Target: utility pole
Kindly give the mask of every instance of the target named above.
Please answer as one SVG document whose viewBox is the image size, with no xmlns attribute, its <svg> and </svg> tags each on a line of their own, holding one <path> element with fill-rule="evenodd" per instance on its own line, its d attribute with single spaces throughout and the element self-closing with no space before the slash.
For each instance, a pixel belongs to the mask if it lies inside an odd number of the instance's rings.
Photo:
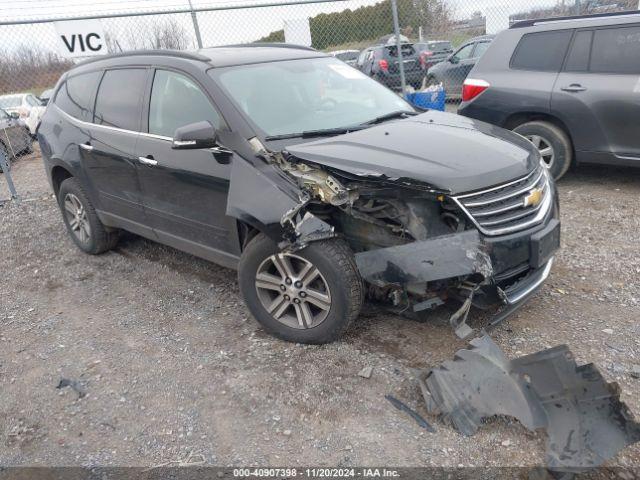
<svg viewBox="0 0 640 480">
<path fill-rule="evenodd" d="M 197 15 L 193 7 L 191 0 L 188 0 L 189 6 L 191 11 L 191 15 L 194 27 L 198 48 L 201 49 L 203 48 L 200 31 L 197 18 Z"/>
<path fill-rule="evenodd" d="M 402 95 L 404 99 L 406 88 L 406 82 L 404 66 L 401 47 L 400 31 L 399 24 L 397 8 L 397 4 L 396 0 L 391 0 L 391 4 L 393 20 L 394 32 L 395 33 L 397 50 L 398 64 L 400 72 Z"/>
</svg>

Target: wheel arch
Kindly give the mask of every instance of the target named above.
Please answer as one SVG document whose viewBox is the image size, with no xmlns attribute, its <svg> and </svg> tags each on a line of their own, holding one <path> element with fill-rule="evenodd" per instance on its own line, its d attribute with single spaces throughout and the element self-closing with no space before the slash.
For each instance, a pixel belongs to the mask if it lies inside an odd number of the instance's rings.
<svg viewBox="0 0 640 480">
<path fill-rule="evenodd" d="M 546 121 L 563 130 L 568 135 L 570 140 L 572 140 L 572 136 L 570 131 L 566 124 L 558 117 L 547 113 L 531 111 L 533 112 L 520 112 L 512 114 L 506 118 L 502 126 L 507 129 L 512 130 L 518 126 L 531 121 Z"/>
<path fill-rule="evenodd" d="M 71 170 L 64 166 L 60 165 L 55 165 L 51 170 L 51 177 L 52 185 L 54 192 L 57 198 L 61 185 L 63 181 L 74 176 L 71 171 Z"/>
<path fill-rule="evenodd" d="M 236 219 L 236 226 L 238 245 L 239 251 L 243 252 L 250 241 L 262 231 L 259 228 L 242 220 Z"/>
</svg>

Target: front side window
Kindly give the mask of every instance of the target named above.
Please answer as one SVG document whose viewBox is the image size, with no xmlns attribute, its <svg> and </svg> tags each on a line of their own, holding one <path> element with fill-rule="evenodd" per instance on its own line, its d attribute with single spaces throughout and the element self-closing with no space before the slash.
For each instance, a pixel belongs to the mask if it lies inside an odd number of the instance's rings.
<svg viewBox="0 0 640 480">
<path fill-rule="evenodd" d="M 220 127 L 220 116 L 211 104 L 208 98 L 196 84 L 184 75 L 164 70 L 157 70 L 154 77 L 149 110 L 149 133 L 169 137 L 173 137 L 176 129 L 192 123 L 208 120 L 216 129 Z"/>
<path fill-rule="evenodd" d="M 631 74 L 640 74 L 640 26 L 634 26 L 632 27 L 622 27 L 602 29 L 596 30 L 594 34 L 590 68 L 591 72 Z"/>
<path fill-rule="evenodd" d="M 483 55 L 490 45 L 490 42 L 481 42 L 477 44 L 476 43 L 476 47 L 474 51 L 473 57 L 475 58 L 479 58 Z"/>
<path fill-rule="evenodd" d="M 209 74 L 216 80 L 242 112 L 261 130 L 268 136 L 292 134 L 305 131 L 347 127 L 369 121 L 379 116 L 399 111 L 414 111 L 409 104 L 393 92 L 361 72 L 334 58 L 315 58 L 274 62 L 214 69 L 209 70 Z"/>
<path fill-rule="evenodd" d="M 139 131 L 141 107 L 147 73 L 145 69 L 119 69 L 106 71 L 99 87 L 95 106 L 94 123 L 134 131 Z"/>
<path fill-rule="evenodd" d="M 555 72 L 559 71 L 562 63 L 572 34 L 572 30 L 560 30 L 525 34 L 520 40 L 512 57 L 510 64 L 511 68 L 538 71 L 548 71 Z"/>
<path fill-rule="evenodd" d="M 474 47 L 474 44 L 470 44 L 463 47 L 456 52 L 453 57 L 454 57 L 458 60 L 464 60 L 470 58 Z"/>
<path fill-rule="evenodd" d="M 103 72 L 91 72 L 74 76 L 69 78 L 61 85 L 56 94 L 54 103 L 66 113 L 80 120 L 92 122 L 92 102 L 94 93 L 101 76 Z"/>
</svg>

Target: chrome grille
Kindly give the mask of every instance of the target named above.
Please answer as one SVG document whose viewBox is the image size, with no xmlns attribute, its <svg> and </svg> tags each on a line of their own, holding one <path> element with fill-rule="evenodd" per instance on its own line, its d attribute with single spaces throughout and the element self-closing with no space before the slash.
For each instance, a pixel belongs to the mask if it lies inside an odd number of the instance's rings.
<svg viewBox="0 0 640 480">
<path fill-rule="evenodd" d="M 489 189 L 457 196 L 452 198 L 481 232 L 487 235 L 500 235 L 513 232 L 527 228 L 541 222 L 547 213 L 552 203 L 548 174 L 544 166 L 540 166 L 525 177 Z M 526 201 L 536 189 L 541 191 L 539 203 L 530 204 Z"/>
</svg>

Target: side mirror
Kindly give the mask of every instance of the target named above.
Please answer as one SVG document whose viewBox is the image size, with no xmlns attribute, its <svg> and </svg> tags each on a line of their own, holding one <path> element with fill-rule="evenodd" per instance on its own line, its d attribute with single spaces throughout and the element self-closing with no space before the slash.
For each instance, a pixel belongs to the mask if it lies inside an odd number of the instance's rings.
<svg viewBox="0 0 640 480">
<path fill-rule="evenodd" d="M 10 115 L 11 118 L 16 120 L 20 118 L 19 114 L 16 112 L 11 112 Z"/>
<path fill-rule="evenodd" d="M 454 56 L 452 56 L 448 59 L 450 63 L 454 64 L 458 64 L 459 62 L 459 61 L 458 57 Z"/>
<path fill-rule="evenodd" d="M 217 147 L 217 136 L 216 131 L 209 121 L 201 121 L 195 123 L 189 124 L 179 128 L 175 131 L 172 143 L 172 149 L 201 149 Z"/>
</svg>

